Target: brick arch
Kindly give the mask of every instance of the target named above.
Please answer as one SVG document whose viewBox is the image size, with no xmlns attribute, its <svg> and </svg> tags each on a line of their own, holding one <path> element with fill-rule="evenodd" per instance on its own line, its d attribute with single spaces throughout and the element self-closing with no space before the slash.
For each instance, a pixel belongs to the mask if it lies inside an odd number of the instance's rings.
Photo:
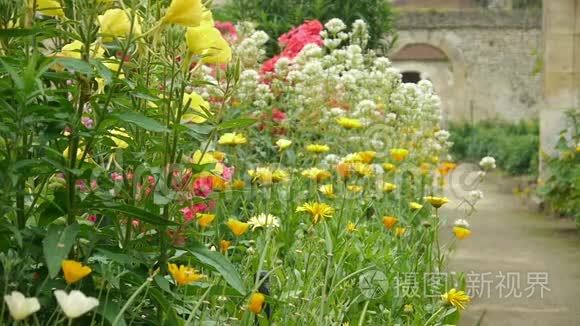
<svg viewBox="0 0 580 326">
<path fill-rule="evenodd" d="M 394 61 L 414 60 L 427 62 L 432 61 L 441 61 L 445 60 L 450 63 L 453 79 L 452 100 L 453 104 L 447 113 L 449 115 L 457 114 L 461 117 L 469 104 L 466 102 L 465 85 L 467 78 L 467 68 L 464 56 L 461 50 L 460 44 L 461 40 L 452 32 L 441 32 L 425 30 L 410 30 L 406 31 L 399 31 L 397 41 L 395 45 L 389 52 L 389 57 Z M 405 54 L 408 58 L 403 57 Z"/>
</svg>

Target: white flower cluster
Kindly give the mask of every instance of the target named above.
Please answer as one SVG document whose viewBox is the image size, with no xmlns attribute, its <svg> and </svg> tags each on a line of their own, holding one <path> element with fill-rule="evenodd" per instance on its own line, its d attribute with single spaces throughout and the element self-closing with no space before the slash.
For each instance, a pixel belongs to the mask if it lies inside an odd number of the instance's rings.
<svg viewBox="0 0 580 326">
<path fill-rule="evenodd" d="M 496 159 L 490 156 L 485 156 L 487 157 L 482 158 L 479 164 L 485 171 L 488 171 L 496 168 Z"/>
<path fill-rule="evenodd" d="M 375 150 L 385 147 L 392 148 L 413 146 L 413 152 L 424 157 L 441 157 L 450 146 L 448 132 L 439 128 L 441 118 L 440 99 L 434 92 L 431 82 L 424 80 L 416 84 L 402 83 L 400 72 L 393 68 L 389 59 L 366 50 L 368 39 L 368 27 L 363 20 L 357 20 L 348 32 L 346 24 L 338 19 L 332 19 L 325 24 L 325 29 L 321 34 L 325 48 L 312 44 L 307 44 L 295 58 L 279 58 L 271 75 L 263 76 L 269 80 L 268 84 L 261 83 L 255 66 L 247 67 L 253 71 L 243 71 L 239 93 L 236 97 L 251 107 L 263 108 L 274 98 L 273 94 L 284 94 L 284 108 L 299 120 L 315 112 L 320 112 L 320 120 L 315 121 L 326 128 L 342 128 L 337 125 L 337 120 L 342 117 L 358 120 L 363 128 L 358 129 L 365 134 L 349 134 L 344 141 L 362 141 L 373 146 Z M 252 32 L 252 50 L 246 50 L 242 57 L 247 55 L 256 57 L 259 37 L 255 36 L 257 32 Z"/>
</svg>

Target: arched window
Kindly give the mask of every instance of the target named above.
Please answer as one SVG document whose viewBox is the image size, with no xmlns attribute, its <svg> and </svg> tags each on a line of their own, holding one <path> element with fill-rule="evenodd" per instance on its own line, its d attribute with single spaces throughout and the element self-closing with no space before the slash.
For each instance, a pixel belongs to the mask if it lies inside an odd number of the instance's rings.
<svg viewBox="0 0 580 326">
<path fill-rule="evenodd" d="M 405 83 L 418 83 L 421 79 L 420 72 L 416 71 L 406 71 L 402 72 L 402 81 Z"/>
</svg>

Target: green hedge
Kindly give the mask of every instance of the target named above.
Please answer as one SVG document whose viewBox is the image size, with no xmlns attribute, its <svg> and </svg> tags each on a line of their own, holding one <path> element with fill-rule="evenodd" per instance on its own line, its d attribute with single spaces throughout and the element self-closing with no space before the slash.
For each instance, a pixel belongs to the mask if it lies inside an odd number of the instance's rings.
<svg viewBox="0 0 580 326">
<path fill-rule="evenodd" d="M 483 156 L 495 156 L 498 167 L 513 175 L 521 175 L 525 174 L 536 175 L 538 169 L 539 127 L 537 121 L 527 122 L 511 123 L 500 121 L 484 121 L 473 124 L 468 123 L 454 124 L 450 125 L 451 139 L 454 143 L 452 150 L 455 159 L 463 161 L 477 161 Z"/>
</svg>

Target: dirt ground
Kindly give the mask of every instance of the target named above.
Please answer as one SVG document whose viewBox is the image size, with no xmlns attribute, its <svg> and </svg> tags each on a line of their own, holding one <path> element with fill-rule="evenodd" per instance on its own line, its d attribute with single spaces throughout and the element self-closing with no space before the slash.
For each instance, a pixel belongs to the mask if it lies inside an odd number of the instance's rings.
<svg viewBox="0 0 580 326">
<path fill-rule="evenodd" d="M 496 173 L 490 174 L 483 183 L 475 187 L 469 185 L 474 180 L 473 166 L 462 165 L 451 175 L 447 196 L 454 201 L 442 212 L 447 221 L 442 232 L 447 244 L 454 219 L 464 216 L 462 210 L 455 207 L 460 203 L 459 197 L 476 188 L 483 191 L 485 197 L 477 204 L 477 212 L 468 219 L 473 232 L 470 238 L 458 243 L 451 256 L 449 270 L 466 273 L 467 286 L 472 292 L 473 302 L 462 316 L 460 326 L 483 325 L 497 326 L 506 325 L 521 326 L 546 325 L 561 326 L 580 325 L 580 237 L 573 221 L 546 216 L 531 211 L 523 206 L 522 200 L 513 194 L 514 180 Z"/>
</svg>

